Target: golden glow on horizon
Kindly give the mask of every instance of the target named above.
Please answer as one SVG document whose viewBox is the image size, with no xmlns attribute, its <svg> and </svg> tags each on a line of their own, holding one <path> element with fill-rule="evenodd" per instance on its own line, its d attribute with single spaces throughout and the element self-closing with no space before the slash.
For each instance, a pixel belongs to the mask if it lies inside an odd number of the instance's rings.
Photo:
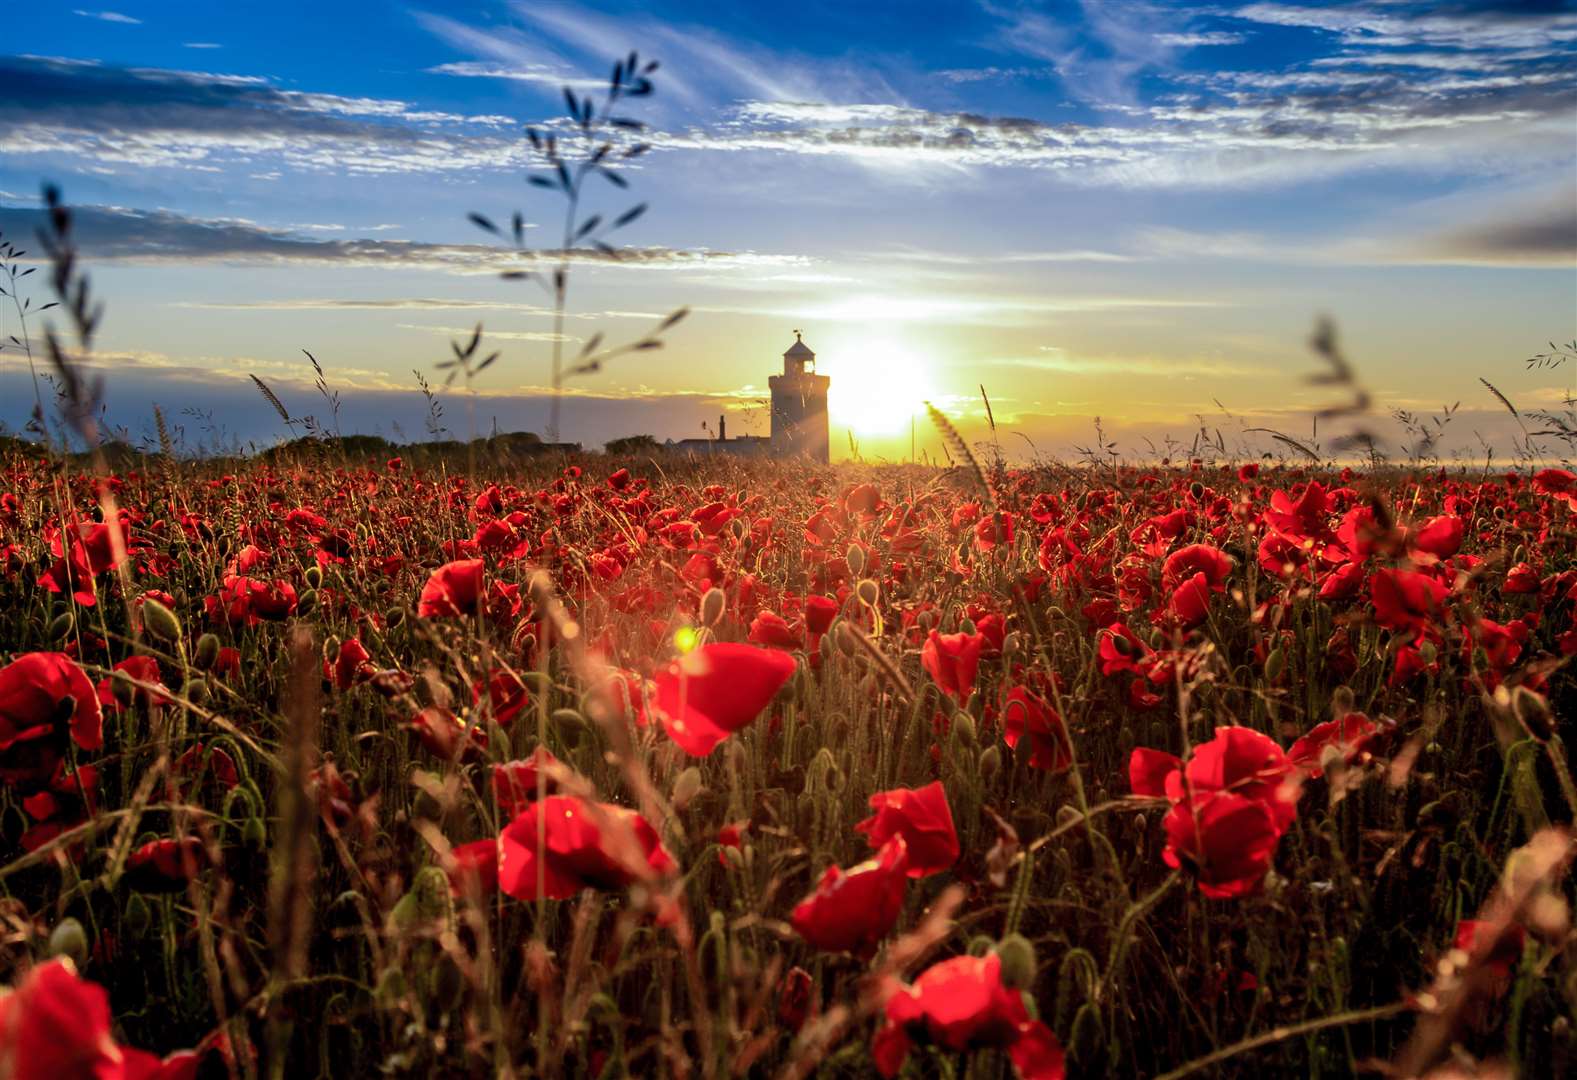
<svg viewBox="0 0 1577 1080">
<path fill-rule="evenodd" d="M 819 354 L 817 371 L 830 377 L 828 400 L 830 422 L 853 431 L 857 435 L 895 435 L 907 431 L 912 418 L 924 412 L 924 401 L 935 396 L 931 357 L 901 340 L 886 337 L 860 339 L 829 345 L 823 362 Z"/>
</svg>

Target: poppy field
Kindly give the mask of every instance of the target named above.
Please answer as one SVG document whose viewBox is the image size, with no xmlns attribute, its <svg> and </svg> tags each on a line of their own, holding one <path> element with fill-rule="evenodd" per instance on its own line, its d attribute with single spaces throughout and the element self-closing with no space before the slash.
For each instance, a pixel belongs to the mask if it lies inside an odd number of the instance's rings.
<svg viewBox="0 0 1577 1080">
<path fill-rule="evenodd" d="M 1570 1075 L 1577 978 L 1568 914 L 1573 786 L 1564 738 L 1577 633 L 1573 473 L 1359 473 L 1278 463 L 954 470 L 579 458 L 497 476 L 414 459 L 147 463 L 100 477 L 19 453 L 0 472 L 5 650 L 0 682 L 5 997 L 0 998 L 0 1070 L 21 1077 L 238 1075 L 799 1076 Z"/>
</svg>

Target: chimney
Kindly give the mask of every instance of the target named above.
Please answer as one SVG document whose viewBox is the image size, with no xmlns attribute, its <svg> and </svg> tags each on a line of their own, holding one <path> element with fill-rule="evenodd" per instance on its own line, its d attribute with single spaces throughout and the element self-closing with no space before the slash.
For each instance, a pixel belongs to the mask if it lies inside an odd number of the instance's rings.
<svg viewBox="0 0 1577 1080">
<path fill-rule="evenodd" d="M 720 414 L 718 429 L 718 441 L 722 441 L 726 440 L 726 414 Z"/>
</svg>

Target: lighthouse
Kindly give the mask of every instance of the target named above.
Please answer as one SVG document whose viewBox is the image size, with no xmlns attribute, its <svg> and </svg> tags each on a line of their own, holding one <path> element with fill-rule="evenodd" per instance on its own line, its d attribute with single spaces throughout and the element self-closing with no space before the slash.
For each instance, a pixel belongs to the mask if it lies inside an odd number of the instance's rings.
<svg viewBox="0 0 1577 1080">
<path fill-rule="evenodd" d="M 830 377 L 815 373 L 815 353 L 803 343 L 801 331 L 794 330 L 796 341 L 783 355 L 783 373 L 769 377 L 771 396 L 771 452 L 776 456 L 805 457 L 825 464 L 829 459 L 829 438 L 827 400 Z"/>
</svg>

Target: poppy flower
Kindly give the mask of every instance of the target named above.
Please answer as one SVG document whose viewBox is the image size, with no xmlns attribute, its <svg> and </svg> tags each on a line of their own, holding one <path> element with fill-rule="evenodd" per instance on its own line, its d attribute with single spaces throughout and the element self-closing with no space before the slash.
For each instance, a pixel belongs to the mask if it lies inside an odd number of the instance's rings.
<svg viewBox="0 0 1577 1080">
<path fill-rule="evenodd" d="M 1181 760 L 1172 754 L 1148 748 L 1138 747 L 1131 753 L 1129 765 L 1130 789 L 1135 796 L 1166 797 L 1169 788 L 1168 777 L 1181 770 Z"/>
<path fill-rule="evenodd" d="M 546 795 L 558 794 L 559 785 L 554 773 L 565 767 L 547 750 L 539 745 L 528 759 L 512 761 L 493 766 L 491 778 L 492 786 L 502 817 L 512 819 L 522 813 L 539 795 L 539 777 L 542 793 Z"/>
<path fill-rule="evenodd" d="M 1072 748 L 1060 714 L 1047 702 L 1022 687 L 1015 687 L 1008 692 L 1001 714 L 1004 740 L 1016 752 L 1021 739 L 1028 738 L 1031 746 L 1030 765 L 1035 768 L 1055 772 L 1066 771 L 1072 765 Z"/>
<path fill-rule="evenodd" d="M 574 796 L 558 795 L 532 803 L 509 823 L 499 837 L 498 882 L 503 891 L 523 901 L 572 898 L 583 889 L 622 889 L 640 880 L 670 873 L 677 866 L 650 823 L 637 812 L 611 804 L 590 802 Z M 539 848 L 539 829 L 544 840 Z"/>
<path fill-rule="evenodd" d="M 885 1005 L 886 1024 L 877 1035 L 872 1050 L 879 1073 L 890 1078 L 899 1074 L 913 1044 L 933 1045 L 954 1053 L 987 1048 L 1005 1050 L 1022 1080 L 1060 1080 L 1064 1075 L 1063 1051 L 1054 1034 L 1043 1022 L 1031 1018 L 1022 993 L 1002 983 L 1000 957 L 994 952 L 981 957 L 961 956 L 939 962 L 926 970 L 911 985 L 894 992 Z"/>
<path fill-rule="evenodd" d="M 1162 577 L 1163 587 L 1173 589 L 1200 573 L 1204 574 L 1208 587 L 1212 590 L 1221 591 L 1232 569 L 1232 559 L 1215 546 L 1204 544 L 1194 544 L 1177 550 L 1164 561 Z"/>
<path fill-rule="evenodd" d="M 1565 469 L 1550 468 L 1536 472 L 1532 478 L 1532 484 L 1535 491 L 1543 494 L 1550 495 L 1565 502 L 1577 511 L 1577 475 Z"/>
<path fill-rule="evenodd" d="M 442 759 L 452 761 L 462 753 L 468 760 L 477 756 L 487 746 L 487 734 L 479 727 L 473 726 L 468 732 L 465 724 L 449 710 L 436 706 L 430 706 L 421 710 L 412 717 L 407 726 L 414 731 L 424 748 Z"/>
<path fill-rule="evenodd" d="M 531 704 L 530 689 L 519 675 L 507 668 L 499 667 L 493 671 L 486 684 L 486 695 L 494 721 L 501 727 L 508 728 L 524 709 Z M 482 696 L 481 687 L 473 689 L 474 703 L 479 703 Z"/>
<path fill-rule="evenodd" d="M 782 651 L 735 643 L 711 643 L 682 656 L 655 677 L 652 704 L 671 739 L 692 756 L 705 757 L 728 736 L 754 722 L 796 670 L 796 660 Z"/>
<path fill-rule="evenodd" d="M 1293 764 L 1305 770 L 1312 778 L 1319 778 L 1323 772 L 1321 764 L 1327 747 L 1335 747 L 1341 754 L 1343 760 L 1349 763 L 1357 758 L 1378 730 L 1378 726 L 1363 713 L 1351 712 L 1341 717 L 1317 725 L 1293 743 L 1287 752 L 1287 758 Z"/>
<path fill-rule="evenodd" d="M 803 642 L 803 629 L 797 621 L 791 624 L 772 611 L 763 609 L 755 616 L 750 625 L 749 640 L 757 644 L 784 649 L 792 649 L 798 647 Z"/>
<path fill-rule="evenodd" d="M 1418 529 L 1411 538 L 1413 549 L 1441 559 L 1451 558 L 1460 549 L 1465 533 L 1465 524 L 1461 518 L 1448 514 L 1435 517 Z"/>
<path fill-rule="evenodd" d="M 33 967 L 19 985 L 0 996 L 0 1074 L 18 1080 L 62 1080 L 79 1077 L 118 1077 L 122 1075 L 122 1054 L 111 1033 L 111 1016 L 107 994 L 99 985 L 79 978 L 70 960 L 61 958 Z"/>
<path fill-rule="evenodd" d="M 1190 578 L 1184 580 L 1173 592 L 1168 603 L 1168 611 L 1183 628 L 1191 628 L 1205 621 L 1208 616 L 1211 593 L 1207 576 L 1202 572 L 1197 572 Z"/>
<path fill-rule="evenodd" d="M 1449 594 L 1447 586 L 1429 575 L 1414 571 L 1383 569 L 1376 572 L 1371 582 L 1371 597 L 1375 610 L 1376 622 L 1384 628 L 1400 631 L 1420 631 L 1436 619 L 1442 611 Z"/>
<path fill-rule="evenodd" d="M 165 838 L 151 841 L 134 850 L 127 858 L 125 869 L 126 880 L 136 891 L 156 893 L 182 891 L 186 886 L 187 882 L 210 865 L 207 849 L 198 837 L 190 836 L 181 839 Z"/>
<path fill-rule="evenodd" d="M 1525 932 L 1521 924 L 1507 923 L 1500 934 L 1491 941 L 1489 932 L 1494 924 L 1478 920 L 1460 920 L 1457 925 L 1452 946 L 1486 964 L 1494 974 L 1501 978 L 1509 977 L 1513 965 L 1520 961 L 1524 950 Z"/>
<path fill-rule="evenodd" d="M 1288 826 L 1296 815 L 1295 781 L 1291 780 L 1294 770 L 1286 755 L 1272 739 L 1249 728 L 1238 726 L 1217 727 L 1213 739 L 1195 747 L 1180 777 L 1170 778 L 1168 794 L 1177 802 L 1187 790 L 1196 795 L 1226 791 L 1242 796 L 1267 806 L 1280 831 Z"/>
<path fill-rule="evenodd" d="M 102 745 L 102 712 L 95 686 L 79 666 L 62 652 L 35 652 L 22 655 L 0 671 L 0 780 L 10 783 L 45 780 L 64 752 L 66 735 L 82 750 L 98 750 Z"/>
<path fill-rule="evenodd" d="M 828 952 L 850 952 L 862 957 L 870 956 L 881 939 L 891 932 L 900 914 L 906 886 L 908 861 L 906 843 L 900 834 L 887 841 L 873 858 L 846 870 L 834 865 L 828 867 L 812 893 L 795 906 L 790 920 L 793 927 L 812 947 Z"/>
<path fill-rule="evenodd" d="M 332 666 L 325 663 L 325 673 L 337 690 L 347 690 L 356 684 L 372 677 L 376 672 L 376 667 L 372 664 L 370 655 L 359 639 L 354 637 L 342 642 Z"/>
<path fill-rule="evenodd" d="M 458 897 L 474 891 L 478 895 L 485 896 L 495 892 L 499 885 L 499 843 L 497 838 L 490 837 L 485 839 L 453 847 L 450 853 L 454 864 L 448 871 L 452 891 Z"/>
<path fill-rule="evenodd" d="M 821 635 L 826 633 L 839 610 L 838 602 L 828 597 L 819 595 L 810 595 L 805 598 L 804 609 L 806 626 L 811 634 Z"/>
<path fill-rule="evenodd" d="M 1195 874 L 1202 895 L 1212 899 L 1230 899 L 1257 892 L 1271 863 L 1282 830 L 1267 804 L 1230 791 L 1201 791 L 1176 803 L 1162 820 L 1168 843 L 1162 857 L 1173 868 L 1187 868 Z"/>
<path fill-rule="evenodd" d="M 982 551 L 990 551 L 999 545 L 1011 545 L 1014 540 L 1014 521 L 1011 512 L 987 513 L 977 521 L 974 529 L 976 546 Z"/>
<path fill-rule="evenodd" d="M 450 562 L 433 571 L 421 592 L 418 604 L 418 615 L 425 618 L 451 617 L 474 613 L 483 592 L 483 561 L 479 559 L 463 559 Z"/>
<path fill-rule="evenodd" d="M 962 706 L 967 702 L 974 688 L 980 656 L 985 644 L 985 635 L 960 633 L 944 634 L 931 630 L 921 651 L 922 664 L 938 686 Z"/>
<path fill-rule="evenodd" d="M 944 871 L 954 865 L 960 854 L 960 846 L 944 787 L 940 780 L 918 789 L 900 788 L 874 794 L 867 800 L 874 815 L 855 825 L 855 830 L 866 835 L 868 843 L 878 849 L 895 836 L 903 837 L 907 850 L 907 876 L 919 878 Z"/>
<path fill-rule="evenodd" d="M 781 983 L 777 1014 L 780 1024 L 796 1033 L 804 1024 L 811 1014 L 813 1003 L 814 982 L 810 974 L 803 967 L 795 966 L 785 974 Z"/>
<path fill-rule="evenodd" d="M 717 835 L 717 842 L 719 846 L 718 861 L 725 869 L 729 866 L 725 849 L 742 850 L 744 835 L 750 824 L 748 820 L 729 822 L 720 828 Z"/>
</svg>

